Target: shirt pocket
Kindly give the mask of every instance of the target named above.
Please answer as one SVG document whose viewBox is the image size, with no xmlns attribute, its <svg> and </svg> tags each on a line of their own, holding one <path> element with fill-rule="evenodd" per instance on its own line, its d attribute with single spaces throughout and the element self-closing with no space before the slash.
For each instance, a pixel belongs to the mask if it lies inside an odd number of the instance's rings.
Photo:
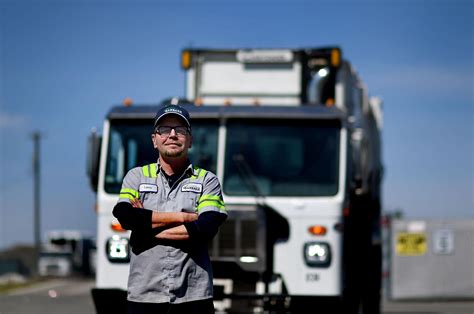
<svg viewBox="0 0 474 314">
<path fill-rule="evenodd" d="M 178 199 L 178 207 L 184 212 L 188 212 L 193 213 L 197 212 L 197 203 L 200 196 L 200 193 L 198 193 L 189 191 L 187 192 L 181 192 Z"/>
</svg>

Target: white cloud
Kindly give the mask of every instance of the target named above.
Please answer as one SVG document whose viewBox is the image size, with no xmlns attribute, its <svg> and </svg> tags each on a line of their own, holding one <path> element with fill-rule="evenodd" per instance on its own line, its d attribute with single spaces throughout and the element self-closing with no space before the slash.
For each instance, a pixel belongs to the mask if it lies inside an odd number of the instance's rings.
<svg viewBox="0 0 474 314">
<path fill-rule="evenodd" d="M 27 122 L 27 118 L 24 116 L 6 113 L 4 112 L 0 112 L 0 129 L 14 128 L 24 126 Z"/>
</svg>

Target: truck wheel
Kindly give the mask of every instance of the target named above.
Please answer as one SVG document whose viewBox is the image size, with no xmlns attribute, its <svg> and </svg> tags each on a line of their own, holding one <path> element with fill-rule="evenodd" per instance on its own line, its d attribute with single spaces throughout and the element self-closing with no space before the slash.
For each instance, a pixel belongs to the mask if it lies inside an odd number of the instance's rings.
<svg viewBox="0 0 474 314">
<path fill-rule="evenodd" d="M 380 205 L 378 201 L 373 200 L 367 197 L 355 197 L 353 203 L 352 214 L 345 222 L 344 255 L 344 282 L 343 303 L 344 309 L 342 313 L 349 314 L 380 314 L 381 269 L 381 245 L 373 242 L 373 237 L 378 230 L 376 229 L 379 222 L 379 214 Z"/>
<path fill-rule="evenodd" d="M 362 296 L 362 308 L 364 314 L 380 314 L 381 285 L 381 245 L 371 247 L 371 256 L 369 265 L 366 269 L 365 277 L 367 278 L 367 283 L 365 292 Z"/>
</svg>

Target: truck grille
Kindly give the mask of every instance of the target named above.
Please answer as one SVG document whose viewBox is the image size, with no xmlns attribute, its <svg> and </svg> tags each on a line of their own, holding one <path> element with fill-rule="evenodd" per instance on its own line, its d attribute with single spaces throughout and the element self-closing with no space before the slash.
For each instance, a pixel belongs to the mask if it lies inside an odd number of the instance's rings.
<svg viewBox="0 0 474 314">
<path fill-rule="evenodd" d="M 234 208 L 227 206 L 229 215 L 227 221 L 220 227 L 219 232 L 214 239 L 209 248 L 210 255 L 213 261 L 234 262 L 244 269 L 254 271 L 263 271 L 265 263 L 265 222 L 263 212 L 256 207 Z M 242 257 L 250 258 L 251 262 Z"/>
</svg>

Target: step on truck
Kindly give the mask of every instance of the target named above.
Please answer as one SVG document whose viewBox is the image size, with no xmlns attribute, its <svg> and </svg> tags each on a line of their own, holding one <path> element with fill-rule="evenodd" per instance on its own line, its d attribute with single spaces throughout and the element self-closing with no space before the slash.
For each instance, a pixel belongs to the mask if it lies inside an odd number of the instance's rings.
<svg viewBox="0 0 474 314">
<path fill-rule="evenodd" d="M 326 309 L 330 313 L 379 313 L 381 288 L 381 230 L 380 226 L 382 167 L 381 150 L 382 104 L 379 98 L 369 96 L 366 86 L 338 47 L 305 49 L 184 49 L 181 55 L 181 65 L 186 74 L 185 97 L 165 100 L 185 107 L 191 113 L 193 128 L 193 145 L 190 151 L 190 160 L 201 167 L 216 173 L 220 180 L 229 217 L 208 247 L 213 266 L 215 305 L 218 311 L 229 313 L 243 311 L 273 313 L 310 313 Z M 92 188 L 96 191 L 98 224 L 96 286 L 92 291 L 97 311 L 110 311 L 112 306 L 124 310 L 129 257 L 129 233 L 122 229 L 111 213 L 117 200 L 123 177 L 131 168 L 156 162 L 157 157 L 150 142 L 151 125 L 158 106 L 132 105 L 112 107 L 105 120 L 101 136 L 93 132 L 89 139 L 88 172 Z"/>
</svg>

